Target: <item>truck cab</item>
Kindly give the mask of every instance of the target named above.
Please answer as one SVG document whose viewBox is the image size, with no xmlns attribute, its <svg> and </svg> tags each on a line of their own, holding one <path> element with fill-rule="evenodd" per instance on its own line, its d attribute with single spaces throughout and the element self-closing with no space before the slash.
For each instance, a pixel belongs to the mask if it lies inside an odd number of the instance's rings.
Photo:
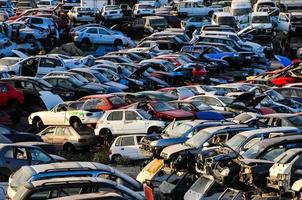
<svg viewBox="0 0 302 200">
<path fill-rule="evenodd" d="M 266 12 L 252 12 L 250 16 L 250 26 L 255 29 L 256 29 L 258 33 L 264 33 L 262 34 L 268 33 L 266 34 L 271 34 L 273 33 L 272 28 L 273 30 L 273 26 L 272 21 L 268 13 Z"/>
<path fill-rule="evenodd" d="M 191 0 L 186 0 L 180 2 L 177 7 L 177 11 L 178 15 L 183 16 L 212 16 L 212 15 L 215 11 L 219 11 L 223 9 L 222 8 L 213 6 L 208 6 L 210 7 L 205 6 L 201 1 Z"/>
</svg>

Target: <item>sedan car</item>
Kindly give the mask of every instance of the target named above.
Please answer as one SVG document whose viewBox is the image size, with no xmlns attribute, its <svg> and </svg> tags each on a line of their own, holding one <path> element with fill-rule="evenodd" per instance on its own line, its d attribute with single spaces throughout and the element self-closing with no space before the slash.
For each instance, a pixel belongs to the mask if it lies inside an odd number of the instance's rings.
<svg viewBox="0 0 302 200">
<path fill-rule="evenodd" d="M 80 101 L 91 100 L 91 103 L 94 104 L 96 109 L 101 110 L 108 110 L 117 109 L 129 105 L 125 102 L 126 101 L 117 95 L 111 94 L 106 94 L 104 95 L 92 95 L 83 97 L 78 100 Z"/>
<path fill-rule="evenodd" d="M 45 39 L 48 37 L 49 33 L 46 29 L 40 28 L 24 22 L 15 22 L 8 24 L 11 26 L 13 33 L 16 33 L 15 35 L 13 34 L 12 37 L 13 39 L 18 40 L 29 41 Z"/>
</svg>

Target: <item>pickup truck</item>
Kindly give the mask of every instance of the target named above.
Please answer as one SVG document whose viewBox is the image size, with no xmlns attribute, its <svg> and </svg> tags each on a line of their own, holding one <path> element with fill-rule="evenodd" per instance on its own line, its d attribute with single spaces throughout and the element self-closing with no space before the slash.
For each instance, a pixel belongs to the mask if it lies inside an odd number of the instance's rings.
<svg viewBox="0 0 302 200">
<path fill-rule="evenodd" d="M 280 13 L 278 18 L 277 25 L 276 29 L 279 31 L 288 32 L 301 32 L 302 30 L 302 12 L 293 12 L 289 13 Z"/>
</svg>

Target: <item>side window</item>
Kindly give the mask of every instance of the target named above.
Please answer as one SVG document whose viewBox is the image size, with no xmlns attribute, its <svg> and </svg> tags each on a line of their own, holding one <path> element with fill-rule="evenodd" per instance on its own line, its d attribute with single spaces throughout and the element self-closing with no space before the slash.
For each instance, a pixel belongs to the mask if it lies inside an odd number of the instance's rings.
<svg viewBox="0 0 302 200">
<path fill-rule="evenodd" d="M 115 146 L 121 146 L 122 137 L 118 138 L 115 144 Z"/>
<path fill-rule="evenodd" d="M 137 142 L 139 145 L 142 141 L 144 137 L 145 136 L 136 136 L 137 140 Z"/>
<path fill-rule="evenodd" d="M 34 90 L 35 89 L 33 84 L 29 82 L 26 82 L 22 81 L 21 84 L 22 88 L 27 89 Z"/>
<path fill-rule="evenodd" d="M 132 111 L 126 111 L 125 114 L 125 120 L 141 120 L 141 119 L 136 112 Z"/>
<path fill-rule="evenodd" d="M 13 147 L 9 147 L 6 152 L 5 151 L 4 158 L 14 159 L 12 158 L 14 158 L 14 148 Z"/>
<path fill-rule="evenodd" d="M 55 131 L 55 127 L 50 127 L 52 128 L 49 128 L 44 131 L 43 131 L 41 135 L 44 136 L 49 136 L 53 135 Z"/>
<path fill-rule="evenodd" d="M 104 29 L 100 29 L 98 30 L 99 34 L 105 35 L 109 35 L 109 33 Z"/>
<path fill-rule="evenodd" d="M 28 156 L 25 148 L 19 147 L 15 147 L 14 149 L 14 153 L 13 158 L 16 159 L 23 160 L 27 160 L 28 158 Z"/>
<path fill-rule="evenodd" d="M 116 121 L 124 119 L 123 118 L 123 111 L 116 111 L 111 113 L 110 113 L 108 117 L 107 118 L 108 121 Z"/>
<path fill-rule="evenodd" d="M 31 23 L 34 24 L 43 24 L 43 19 L 37 18 L 31 18 Z"/>
<path fill-rule="evenodd" d="M 8 92 L 8 87 L 4 84 L 0 84 L 0 92 L 4 93 Z"/>
<path fill-rule="evenodd" d="M 53 68 L 55 68 L 56 67 L 55 62 L 56 60 L 55 59 L 45 58 L 41 58 L 40 65 L 40 67 Z"/>
<path fill-rule="evenodd" d="M 212 140 L 212 144 L 215 145 L 219 145 L 217 144 L 224 143 L 226 140 L 227 142 L 228 136 L 228 134 L 224 133 L 226 134 L 220 134 L 213 136 Z"/>
<path fill-rule="evenodd" d="M 73 84 L 70 82 L 64 79 L 59 79 L 58 81 L 58 85 L 61 87 L 69 89 L 73 88 Z"/>
<path fill-rule="evenodd" d="M 220 106 L 221 108 L 222 104 L 216 99 L 211 97 L 206 97 L 206 104 L 213 106 Z"/>
<path fill-rule="evenodd" d="M 85 78 L 91 82 L 94 82 L 95 80 L 93 76 L 91 74 L 87 73 L 83 73 L 84 78 Z"/>
<path fill-rule="evenodd" d="M 123 137 L 121 142 L 121 146 L 131 146 L 135 145 L 134 137 L 133 136 L 129 136 L 127 137 Z"/>
<path fill-rule="evenodd" d="M 89 29 L 85 32 L 92 34 L 97 34 L 98 33 L 97 28 L 91 28 Z"/>
<path fill-rule="evenodd" d="M 47 79 L 47 82 L 54 86 L 57 86 L 57 80 L 55 79 Z"/>
<path fill-rule="evenodd" d="M 254 138 L 252 139 L 248 142 L 245 144 L 243 148 L 245 149 L 243 150 L 246 150 L 250 148 L 257 143 L 261 141 L 261 138 Z"/>
<path fill-rule="evenodd" d="M 300 157 L 295 161 L 293 165 L 295 169 L 296 168 L 300 168 L 301 170 L 302 166 L 302 155 L 301 154 L 297 155 Z"/>
<path fill-rule="evenodd" d="M 36 161 L 48 162 L 51 161 L 51 158 L 46 154 L 40 150 L 38 149 L 30 149 L 31 160 Z"/>
<path fill-rule="evenodd" d="M 269 160 L 271 161 L 284 152 L 285 152 L 285 148 L 283 146 L 279 146 L 281 147 L 273 148 L 269 149 L 261 158 L 262 159 Z"/>
<path fill-rule="evenodd" d="M 65 128 L 63 127 L 58 127 L 57 126 L 55 135 L 58 136 L 65 136 Z"/>
</svg>

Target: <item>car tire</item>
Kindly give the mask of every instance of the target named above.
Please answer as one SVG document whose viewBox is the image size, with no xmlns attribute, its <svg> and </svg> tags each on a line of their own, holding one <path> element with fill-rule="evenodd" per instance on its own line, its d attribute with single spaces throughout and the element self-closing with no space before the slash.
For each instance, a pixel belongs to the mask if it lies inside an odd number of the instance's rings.
<svg viewBox="0 0 302 200">
<path fill-rule="evenodd" d="M 109 147 L 113 139 L 113 136 L 110 130 L 106 128 L 105 129 L 101 129 L 99 133 L 99 135 L 101 142 L 100 140 L 101 144 L 102 144 L 106 147 Z"/>
<path fill-rule="evenodd" d="M 158 133 L 159 131 L 159 127 L 157 127 L 153 126 L 153 127 L 148 128 L 147 133 L 148 134 Z"/>
<path fill-rule="evenodd" d="M 122 46 L 123 44 L 122 40 L 118 39 L 117 39 L 114 41 L 114 45 L 117 46 Z"/>
<path fill-rule="evenodd" d="M 111 159 L 112 163 L 117 163 L 121 160 L 122 156 L 119 154 L 114 154 L 116 155 L 113 155 Z"/>
<path fill-rule="evenodd" d="M 80 119 L 76 117 L 72 117 L 70 120 L 70 124 L 73 128 L 77 129 L 81 127 L 82 125 L 82 123 Z"/>
<path fill-rule="evenodd" d="M 90 39 L 88 38 L 83 38 L 81 42 L 81 47 L 90 45 L 91 43 Z"/>
<path fill-rule="evenodd" d="M 9 169 L 5 168 L 0 168 L 0 182 L 7 182 L 11 173 L 11 171 Z"/>
<path fill-rule="evenodd" d="M 41 118 L 39 117 L 34 117 L 33 122 L 32 120 L 32 125 L 35 130 L 38 131 L 42 130 L 44 128 L 44 124 Z"/>
<path fill-rule="evenodd" d="M 68 143 L 66 143 L 65 145 L 64 143 L 63 149 L 66 153 L 71 154 L 75 152 L 75 148 L 72 144 Z"/>
</svg>

